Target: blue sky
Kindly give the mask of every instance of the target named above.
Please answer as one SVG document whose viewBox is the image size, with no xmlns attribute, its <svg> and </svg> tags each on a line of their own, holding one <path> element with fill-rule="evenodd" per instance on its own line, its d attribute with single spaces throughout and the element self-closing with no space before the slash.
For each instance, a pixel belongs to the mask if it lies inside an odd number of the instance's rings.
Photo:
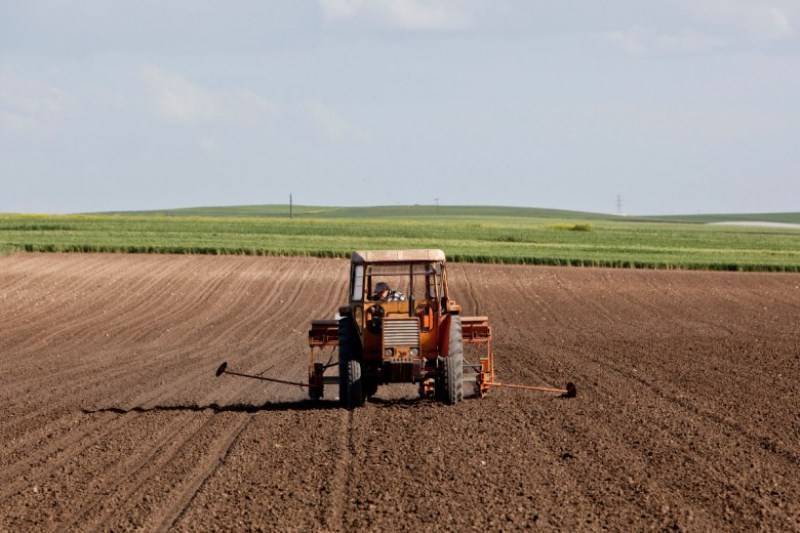
<svg viewBox="0 0 800 533">
<path fill-rule="evenodd" d="M 614 212 L 618 193 L 626 213 L 800 211 L 800 0 L 690 0 L 578 2 L 448 0 L 134 1 L 0 1 L 0 212 L 65 212 L 285 202 L 290 191 L 298 203 L 348 205 L 432 203 L 522 205 Z"/>
</svg>

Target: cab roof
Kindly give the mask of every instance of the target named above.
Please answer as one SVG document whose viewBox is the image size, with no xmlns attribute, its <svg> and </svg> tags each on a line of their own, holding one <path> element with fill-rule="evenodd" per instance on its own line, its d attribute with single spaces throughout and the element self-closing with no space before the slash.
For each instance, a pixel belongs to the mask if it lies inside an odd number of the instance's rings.
<svg viewBox="0 0 800 533">
<path fill-rule="evenodd" d="M 443 251 L 438 249 L 415 249 L 413 250 L 388 250 L 366 251 L 357 251 L 352 253 L 351 262 L 356 264 L 375 263 L 399 263 L 422 262 L 445 262 L 445 255 Z"/>
</svg>

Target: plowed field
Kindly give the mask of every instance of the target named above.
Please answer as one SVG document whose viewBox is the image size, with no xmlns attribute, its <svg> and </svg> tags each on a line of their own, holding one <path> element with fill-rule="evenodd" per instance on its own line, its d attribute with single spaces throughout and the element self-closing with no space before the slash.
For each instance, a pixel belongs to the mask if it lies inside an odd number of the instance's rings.
<svg viewBox="0 0 800 533">
<path fill-rule="evenodd" d="M 305 379 L 307 320 L 331 317 L 344 298 L 347 263 L 339 260 L 247 257 L 29 254 L 0 258 L 0 530 L 156 530 L 201 531 L 217 529 L 380 530 L 545 528 L 560 529 L 800 530 L 800 275 L 753 274 L 451 265 L 450 286 L 468 314 L 487 314 L 493 319 L 499 376 L 507 382 L 560 385 L 575 380 L 580 396 L 567 400 L 535 393 L 495 390 L 486 398 L 451 407 L 413 399 L 413 388 L 384 391 L 362 409 L 346 412 L 331 401 L 310 405 L 298 388 L 212 374 L 223 359 L 239 370 L 292 379 Z"/>
</svg>

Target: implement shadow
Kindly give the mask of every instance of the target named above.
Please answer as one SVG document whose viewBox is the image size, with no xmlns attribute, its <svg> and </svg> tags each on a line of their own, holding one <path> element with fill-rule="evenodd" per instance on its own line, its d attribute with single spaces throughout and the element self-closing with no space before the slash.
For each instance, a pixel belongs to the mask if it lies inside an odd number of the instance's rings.
<svg viewBox="0 0 800 533">
<path fill-rule="evenodd" d="M 215 414 L 231 412 L 236 413 L 246 413 L 253 414 L 263 412 L 329 410 L 342 408 L 340 403 L 336 401 L 322 401 L 303 400 L 290 402 L 267 402 L 261 405 L 238 403 L 221 405 L 214 403 L 204 405 L 194 404 L 162 405 L 157 405 L 146 407 L 136 406 L 127 408 L 113 406 L 90 409 L 84 408 L 80 410 L 84 414 L 113 413 L 118 414 L 164 412 L 204 412 L 209 411 Z"/>
</svg>

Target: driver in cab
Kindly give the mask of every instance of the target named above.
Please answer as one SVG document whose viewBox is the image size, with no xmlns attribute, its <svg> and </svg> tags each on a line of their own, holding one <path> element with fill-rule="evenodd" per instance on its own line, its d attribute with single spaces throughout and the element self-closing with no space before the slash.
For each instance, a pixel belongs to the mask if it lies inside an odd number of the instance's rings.
<svg viewBox="0 0 800 533">
<path fill-rule="evenodd" d="M 374 294 L 372 299 L 376 301 L 386 302 L 401 301 L 405 301 L 406 299 L 405 295 L 400 291 L 392 290 L 386 282 L 378 282 L 376 285 Z"/>
</svg>

